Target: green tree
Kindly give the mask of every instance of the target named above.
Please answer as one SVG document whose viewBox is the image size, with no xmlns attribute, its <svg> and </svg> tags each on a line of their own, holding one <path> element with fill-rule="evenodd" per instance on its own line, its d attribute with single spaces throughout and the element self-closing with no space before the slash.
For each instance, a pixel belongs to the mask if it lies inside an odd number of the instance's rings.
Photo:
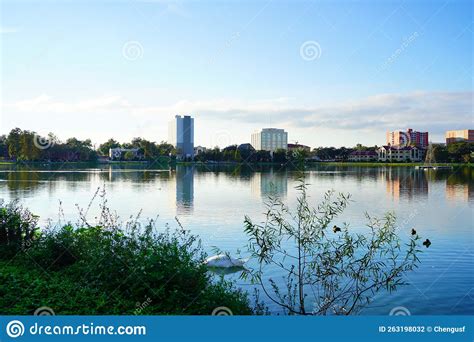
<svg viewBox="0 0 474 342">
<path fill-rule="evenodd" d="M 110 150 L 108 149 L 121 147 L 121 144 L 112 138 L 109 139 L 109 140 L 99 146 L 98 151 L 103 155 L 108 155 Z"/>
<path fill-rule="evenodd" d="M 273 152 L 273 162 L 278 163 L 284 164 L 285 163 L 288 161 L 287 156 L 287 151 L 283 149 L 277 149 L 277 150 Z"/>
<path fill-rule="evenodd" d="M 8 157 L 8 149 L 7 138 L 5 135 L 1 135 L 0 138 L 0 156 L 1 158 L 5 158 Z"/>
<path fill-rule="evenodd" d="M 11 158 L 16 158 L 19 156 L 20 150 L 20 138 L 22 134 L 22 130 L 20 128 L 16 128 L 11 130 L 7 138 L 8 153 Z"/>
<path fill-rule="evenodd" d="M 452 162 L 467 162 L 470 160 L 470 156 L 471 152 L 474 152 L 474 143 L 464 142 L 458 142 L 454 143 L 448 144 L 447 148 L 449 155 L 449 157 Z"/>
<path fill-rule="evenodd" d="M 132 152 L 131 151 L 127 151 L 124 155 L 124 159 L 128 161 L 134 160 L 135 158 L 135 154 Z"/>
<path fill-rule="evenodd" d="M 242 158 L 241 153 L 239 149 L 236 149 L 234 155 L 234 160 L 237 162 L 241 162 L 242 160 Z"/>
<path fill-rule="evenodd" d="M 249 278 L 262 289 L 269 299 L 281 307 L 289 314 L 314 315 L 336 314 L 345 315 L 353 314 L 371 302 L 375 294 L 383 290 L 392 291 L 402 284 L 404 275 L 415 268 L 419 262 L 418 258 L 420 237 L 416 234 L 412 235 L 406 246 L 402 244 L 397 234 L 394 214 L 387 214 L 382 220 L 367 216 L 367 234 L 352 232 L 348 226 L 329 228 L 331 223 L 343 212 L 350 200 L 350 196 L 342 194 L 336 195 L 331 191 L 326 193 L 322 202 L 315 208 L 310 206 L 307 194 L 305 181 L 302 177 L 297 188 L 300 193 L 295 211 L 290 210 L 278 197 L 269 197 L 264 223 L 256 224 L 246 215 L 245 222 L 245 231 L 249 238 L 249 250 L 253 259 L 257 260 L 258 266 L 244 272 L 243 277 Z M 279 286 L 266 272 L 275 267 L 284 272 L 285 286 Z"/>
<path fill-rule="evenodd" d="M 441 162 L 441 163 L 450 161 L 449 160 L 449 154 L 446 146 L 441 145 L 439 144 L 435 144 L 437 145 L 433 145 L 434 157 L 436 162 Z"/>
<path fill-rule="evenodd" d="M 38 144 L 38 140 L 37 135 L 33 132 L 25 130 L 21 132 L 20 139 L 20 143 L 19 156 L 18 154 L 19 159 L 27 161 L 34 161 L 39 159 L 41 154 L 42 148 Z"/>
<path fill-rule="evenodd" d="M 157 145 L 158 152 L 160 156 L 165 156 L 176 155 L 174 146 L 164 141 Z"/>
</svg>

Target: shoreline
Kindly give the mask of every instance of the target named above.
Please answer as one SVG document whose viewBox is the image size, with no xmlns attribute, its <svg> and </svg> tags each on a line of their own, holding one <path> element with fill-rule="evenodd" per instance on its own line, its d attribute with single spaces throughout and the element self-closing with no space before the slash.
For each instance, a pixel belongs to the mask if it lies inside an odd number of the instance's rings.
<svg viewBox="0 0 474 342">
<path fill-rule="evenodd" d="M 16 161 L 0 161 L 0 165 L 39 165 L 43 166 L 50 165 L 92 165 L 96 166 L 119 165 L 144 165 L 157 163 L 165 165 L 198 166 L 228 166 L 232 165 L 239 166 L 251 165 L 260 166 L 284 166 L 284 163 L 268 162 L 249 163 L 245 162 L 234 162 L 230 161 L 212 162 L 175 161 L 163 160 L 161 161 L 115 161 L 103 162 L 99 161 L 81 162 L 74 161 L 68 162 L 52 162 L 36 161 L 32 162 Z M 393 163 L 383 162 L 350 162 L 346 161 L 340 162 L 317 162 L 312 161 L 304 163 L 307 166 L 315 166 L 319 165 L 326 166 L 346 166 L 369 167 L 409 167 L 424 166 L 424 163 L 416 162 L 397 162 Z M 474 167 L 474 163 L 432 163 L 431 166 L 471 167 Z"/>
</svg>

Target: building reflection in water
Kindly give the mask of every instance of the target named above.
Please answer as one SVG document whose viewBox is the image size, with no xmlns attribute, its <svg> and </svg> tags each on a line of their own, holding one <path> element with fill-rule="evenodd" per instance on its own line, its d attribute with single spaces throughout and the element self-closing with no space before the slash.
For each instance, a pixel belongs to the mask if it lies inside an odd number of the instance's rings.
<svg viewBox="0 0 474 342">
<path fill-rule="evenodd" d="M 193 212 L 194 190 L 194 173 L 195 169 L 194 166 L 188 166 L 176 165 L 176 204 L 177 214 L 185 214 Z"/>
<path fill-rule="evenodd" d="M 420 197 L 424 197 L 428 196 L 428 180 L 425 172 L 413 168 L 395 167 L 382 170 L 382 175 L 385 179 L 386 183 L 386 191 L 392 198 L 398 201 L 402 198 L 411 200 Z"/>
<path fill-rule="evenodd" d="M 471 202 L 474 198 L 474 183 L 470 175 L 470 171 L 468 167 L 460 172 L 455 173 L 450 175 L 446 180 L 446 199 L 451 202 L 462 200 Z"/>
<path fill-rule="evenodd" d="M 288 170 L 275 171 L 272 169 L 268 172 L 257 172 L 252 176 L 251 183 L 251 192 L 255 195 L 264 198 L 271 196 L 285 197 L 287 195 L 288 185 Z"/>
</svg>

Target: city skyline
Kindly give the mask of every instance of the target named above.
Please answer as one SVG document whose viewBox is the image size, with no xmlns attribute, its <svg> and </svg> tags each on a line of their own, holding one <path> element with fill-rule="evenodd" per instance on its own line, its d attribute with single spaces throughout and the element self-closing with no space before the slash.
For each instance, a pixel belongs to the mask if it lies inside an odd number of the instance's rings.
<svg viewBox="0 0 474 342">
<path fill-rule="evenodd" d="M 43 135 L 53 131 L 61 140 L 73 136 L 99 144 L 112 137 L 120 141 L 128 141 L 137 136 L 153 141 L 167 140 L 168 120 L 175 115 L 191 115 L 196 118 L 195 146 L 221 146 L 250 142 L 250 133 L 265 127 L 279 127 L 289 132 L 288 143 L 298 142 L 310 146 L 329 146 L 382 145 L 386 131 L 410 128 L 429 132 L 432 142 L 444 142 L 445 131 L 470 128 L 473 120 L 472 57 L 472 21 L 469 2 L 397 3 L 370 4 L 361 2 L 342 2 L 338 7 L 318 2 L 294 3 L 259 1 L 245 4 L 159 1 L 116 1 L 113 7 L 106 2 L 75 4 L 58 1 L 39 3 L 2 1 L 2 24 L 0 31 L 2 53 L 1 132 L 6 134 L 14 127 L 33 130 Z"/>
</svg>

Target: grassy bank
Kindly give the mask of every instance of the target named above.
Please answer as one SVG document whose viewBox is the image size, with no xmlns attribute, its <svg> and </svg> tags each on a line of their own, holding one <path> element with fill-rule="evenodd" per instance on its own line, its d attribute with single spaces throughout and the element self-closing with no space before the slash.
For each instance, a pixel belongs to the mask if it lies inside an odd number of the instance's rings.
<svg viewBox="0 0 474 342">
<path fill-rule="evenodd" d="M 151 223 L 144 227 L 135 222 L 121 229 L 108 219 L 98 226 L 74 227 L 68 224 L 56 229 L 37 229 L 36 224 L 37 217 L 14 204 L 0 206 L 0 314 L 32 314 L 38 307 L 48 306 L 57 314 L 102 314 L 161 314 L 210 315 L 215 307 L 226 306 L 236 314 L 252 314 L 247 294 L 238 290 L 230 283 L 213 279 L 202 262 L 205 257 L 197 237 L 182 229 L 157 234 Z"/>
</svg>

